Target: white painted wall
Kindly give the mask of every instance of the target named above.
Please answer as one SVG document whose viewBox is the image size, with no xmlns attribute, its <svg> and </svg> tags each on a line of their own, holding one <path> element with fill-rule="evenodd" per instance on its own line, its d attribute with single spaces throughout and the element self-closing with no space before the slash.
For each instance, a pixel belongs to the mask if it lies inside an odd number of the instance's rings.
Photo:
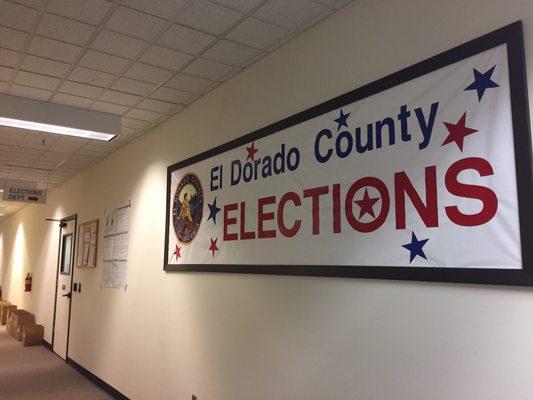
<svg viewBox="0 0 533 400">
<path fill-rule="evenodd" d="M 9 299 L 35 312 L 50 341 L 57 228 L 44 224 L 43 219 L 78 212 L 81 222 L 102 216 L 105 209 L 132 200 L 129 282 L 127 292 L 98 288 L 102 256 L 96 270 L 76 270 L 76 281 L 82 281 L 83 293 L 74 297 L 70 357 L 133 399 L 189 399 L 194 392 L 200 400 L 347 399 L 368 400 L 533 399 L 533 289 L 524 288 L 324 278 L 219 274 L 167 273 L 162 271 L 165 209 L 165 166 L 261 127 L 519 19 L 524 19 L 529 83 L 533 83 L 533 5 L 530 0 L 387 0 L 357 0 L 153 131 L 52 192 L 47 205 L 26 207 L 0 225 L 2 256 L 0 263 L 2 284 Z M 34 271 L 35 289 L 30 296 L 22 293 L 23 274 L 30 268 Z"/>
</svg>

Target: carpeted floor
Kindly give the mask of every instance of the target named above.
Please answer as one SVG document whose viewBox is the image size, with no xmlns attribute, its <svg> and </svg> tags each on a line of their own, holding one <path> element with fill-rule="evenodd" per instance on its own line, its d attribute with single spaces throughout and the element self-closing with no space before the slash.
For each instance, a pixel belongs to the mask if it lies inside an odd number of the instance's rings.
<svg viewBox="0 0 533 400">
<path fill-rule="evenodd" d="M 5 327 L 0 327 L 0 399 L 5 400 L 101 400 L 113 399 L 112 397 L 64 362 L 63 360 L 42 346 L 24 347 L 7 333 Z"/>
</svg>

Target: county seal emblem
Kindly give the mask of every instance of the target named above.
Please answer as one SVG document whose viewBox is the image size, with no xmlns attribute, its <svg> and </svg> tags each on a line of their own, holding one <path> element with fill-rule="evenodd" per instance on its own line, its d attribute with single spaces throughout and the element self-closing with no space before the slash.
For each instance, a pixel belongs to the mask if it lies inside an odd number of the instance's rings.
<svg viewBox="0 0 533 400">
<path fill-rule="evenodd" d="M 178 240 L 181 244 L 186 245 L 190 244 L 195 237 L 199 229 L 202 219 L 204 198 L 201 184 L 199 179 L 195 174 L 189 173 L 182 178 L 177 187 L 173 199 L 172 217 L 174 229 Z"/>
</svg>

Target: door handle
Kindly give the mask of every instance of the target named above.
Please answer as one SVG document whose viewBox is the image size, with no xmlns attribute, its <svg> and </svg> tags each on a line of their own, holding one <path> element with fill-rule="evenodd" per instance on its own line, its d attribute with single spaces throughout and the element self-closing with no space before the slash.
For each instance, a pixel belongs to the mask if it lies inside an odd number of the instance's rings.
<svg viewBox="0 0 533 400">
<path fill-rule="evenodd" d="M 61 297 L 66 297 L 70 299 L 72 295 L 70 291 L 69 293 L 61 295 L 63 296 Z"/>
</svg>

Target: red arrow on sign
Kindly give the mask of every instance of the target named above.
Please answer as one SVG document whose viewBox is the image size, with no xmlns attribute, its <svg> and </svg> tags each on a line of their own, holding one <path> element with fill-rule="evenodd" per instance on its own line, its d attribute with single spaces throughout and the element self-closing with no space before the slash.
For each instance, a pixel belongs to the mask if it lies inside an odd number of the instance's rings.
<svg viewBox="0 0 533 400">
<path fill-rule="evenodd" d="M 33 196 L 29 196 L 28 199 L 28 200 L 33 201 L 38 201 L 38 197 Z"/>
</svg>

